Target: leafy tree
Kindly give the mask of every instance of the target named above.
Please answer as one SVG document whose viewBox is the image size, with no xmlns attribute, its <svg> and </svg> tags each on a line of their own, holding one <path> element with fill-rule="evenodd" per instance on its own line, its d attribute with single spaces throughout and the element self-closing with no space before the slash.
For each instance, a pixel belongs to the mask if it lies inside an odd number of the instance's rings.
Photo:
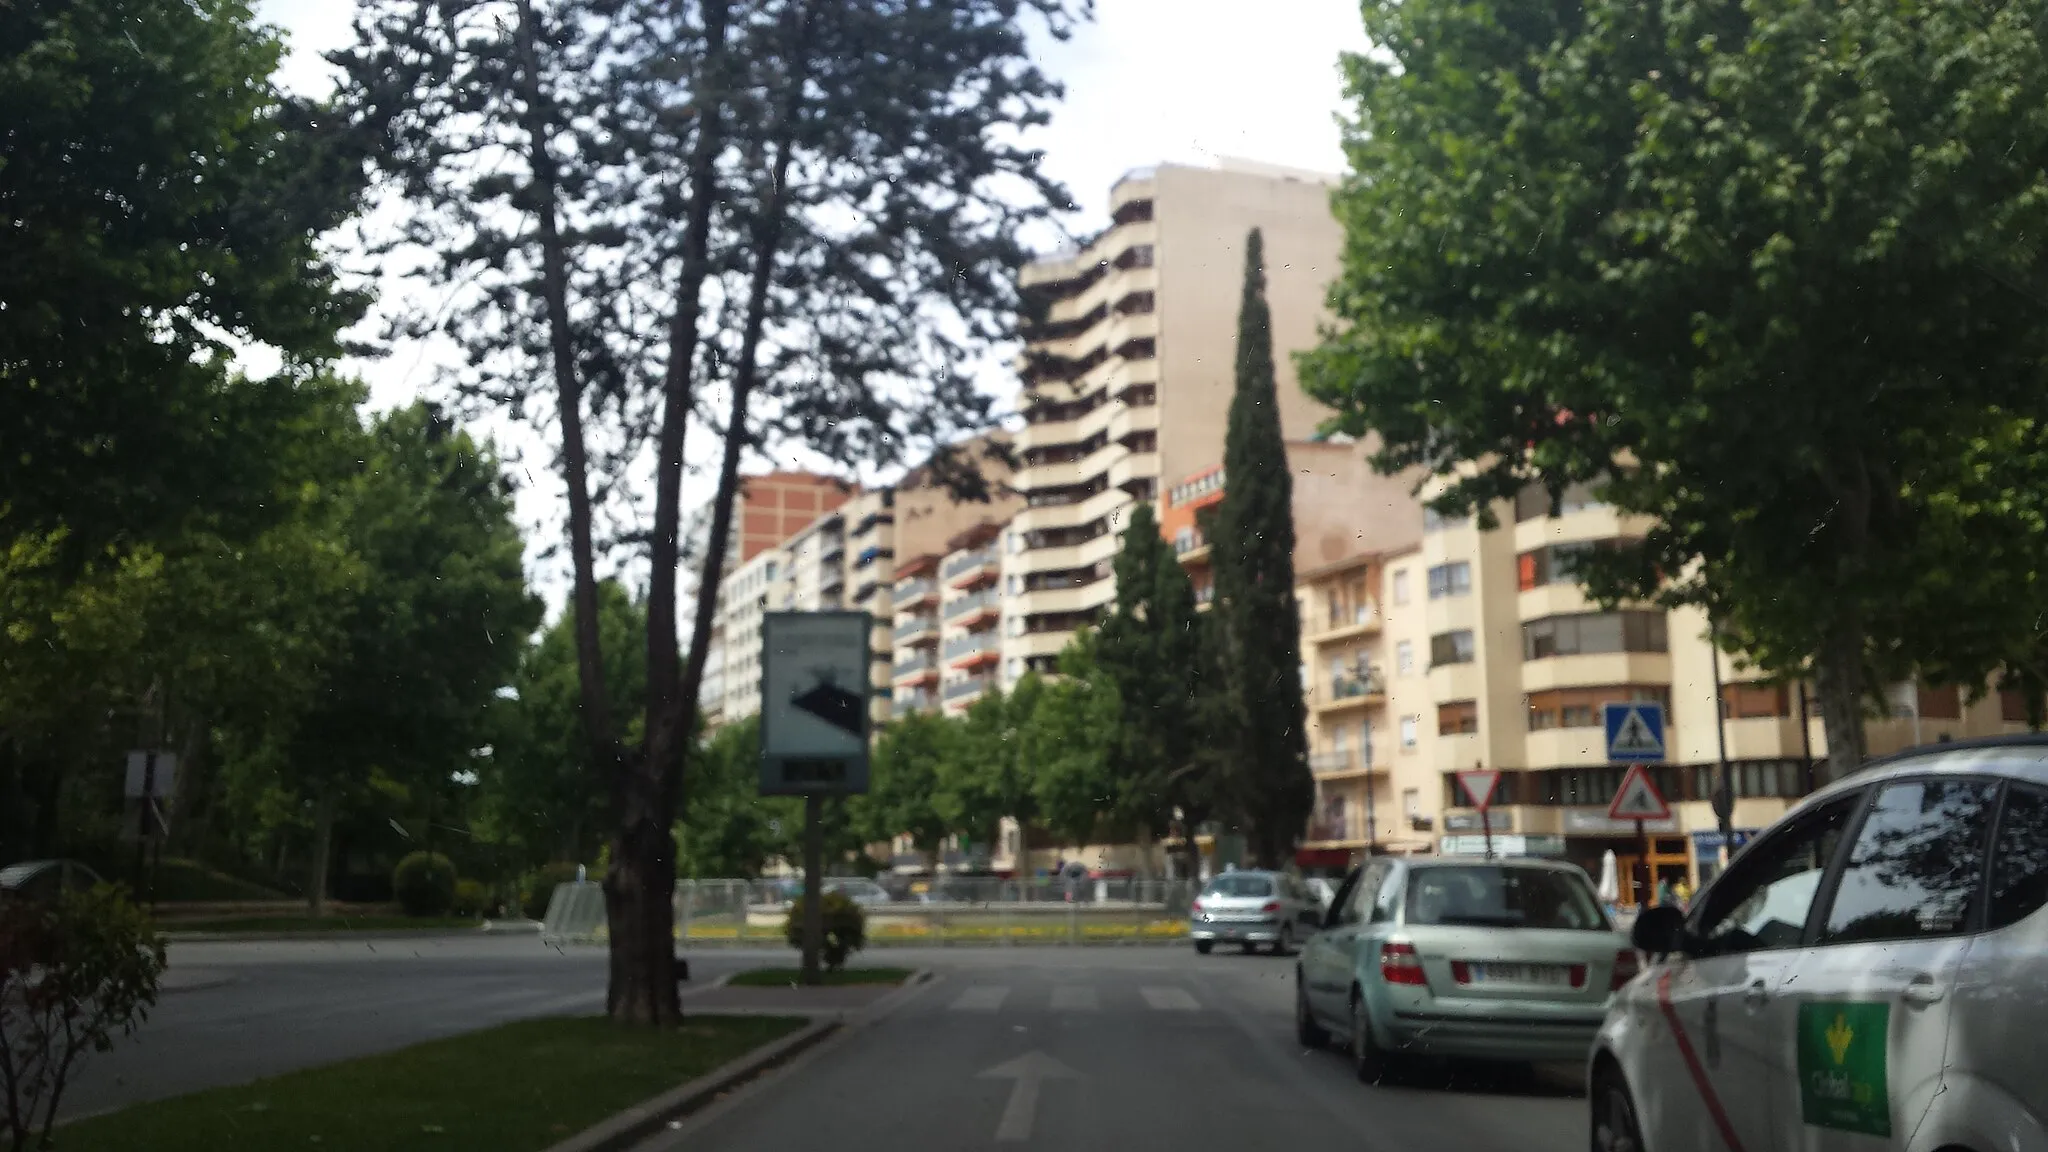
<svg viewBox="0 0 2048 1152">
<path fill-rule="evenodd" d="M 56 544 L 66 573 L 121 540 L 166 540 L 201 510 L 214 515 L 231 506 L 259 518 L 270 475 L 262 444 L 236 435 L 291 398 L 299 367 L 337 353 L 337 333 L 360 314 L 363 300 L 339 288 L 320 238 L 354 212 L 363 181 L 353 140 L 330 129 L 317 106 L 282 95 L 273 80 L 282 45 L 238 0 L 162 4 L 142 0 L 79 0 L 73 3 L 17 3 L 0 8 L 0 89 L 8 92 L 8 129 L 0 151 L 0 444 L 0 548 L 27 534 Z M 234 379 L 228 363 L 232 343 L 265 345 L 282 355 L 288 371 L 267 382 Z"/>
<path fill-rule="evenodd" d="M 2032 627 L 2008 629 L 2014 605 L 1944 587 L 2026 588 L 2043 568 L 2038 537 L 1996 540 L 1982 529 L 2025 521 L 1985 502 L 1957 500 L 1956 446 L 2005 443 L 2046 404 L 2042 280 L 2048 75 L 2036 5 L 1952 0 L 1634 4 L 1613 0 L 1539 9 L 1488 2 L 1369 0 L 1363 17 L 1379 52 L 1345 62 L 1358 111 L 1346 137 L 1354 172 L 1335 201 L 1347 242 L 1331 306 L 1344 327 L 1303 364 L 1308 391 L 1339 409 L 1341 430 L 1382 436 L 1381 468 L 1423 467 L 1443 483 L 1438 510 L 1489 509 L 1533 482 L 1552 491 L 1587 482 L 1618 509 L 1653 520 L 1641 542 L 1598 555 L 1586 582 L 1602 601 L 1652 596 L 1705 606 L 1726 640 L 1775 675 L 1816 676 L 1833 775 L 1853 770 L 1865 756 L 1861 706 L 1872 675 L 1923 664 L 1970 683 L 2039 644 Z M 1999 451 L 1981 462 L 2000 481 L 2030 465 Z"/>
<path fill-rule="evenodd" d="M 939 801 L 942 783 L 949 775 L 947 762 L 958 761 L 965 750 L 962 722 L 933 712 L 912 712 L 885 725 L 875 740 L 872 753 L 870 788 L 862 801 L 869 839 L 880 841 L 907 834 L 917 849 L 926 854 L 934 873 L 942 862 L 945 839 L 960 828 L 941 814 L 949 806 Z"/>
<path fill-rule="evenodd" d="M 1231 792 L 1248 825 L 1250 853 L 1261 867 L 1279 867 L 1289 860 L 1314 806 L 1314 783 L 1307 764 L 1306 712 L 1300 675 L 1300 619 L 1294 593 L 1292 489 L 1274 382 L 1270 311 L 1265 298 L 1262 236 L 1256 228 L 1247 236 L 1244 281 L 1237 334 L 1236 383 L 1226 428 L 1224 497 L 1214 508 L 1212 532 L 1216 595 L 1212 612 L 1219 618 L 1229 677 L 1229 707 L 1236 780 Z"/>
<path fill-rule="evenodd" d="M 1099 631 L 1096 659 L 1122 706 L 1110 753 L 1110 770 L 1118 785 L 1116 810 L 1148 838 L 1164 837 L 1211 786 L 1212 746 L 1235 736 L 1204 699 L 1222 686 L 1206 680 L 1209 631 L 1198 614 L 1191 581 L 1163 537 L 1148 502 L 1140 502 L 1133 511 L 1115 562 L 1117 593 L 1114 609 Z M 1181 829 L 1191 842 L 1192 826 Z"/>
<path fill-rule="evenodd" d="M 682 658 L 675 597 L 686 433 L 694 418 L 724 438 L 699 588 L 715 591 L 723 574 L 741 458 L 752 447 L 793 437 L 838 458 L 886 464 L 987 422 L 989 408 L 965 369 L 1014 311 L 1019 227 L 1064 202 L 1016 131 L 1039 122 L 1056 89 L 1025 57 L 1024 12 L 1037 13 L 1061 36 L 1069 20 L 1065 0 L 972 0 L 909 8 L 771 0 L 736 11 L 728 1 L 382 0 L 363 19 L 362 44 L 342 56 L 352 123 L 381 131 L 388 147 L 379 160 L 407 194 L 442 283 L 470 285 L 449 331 L 470 350 L 469 382 L 547 420 L 567 491 L 582 708 L 592 760 L 603 765 L 617 821 L 606 882 L 612 959 L 608 1011 L 620 1019 L 667 1024 L 681 1015 L 670 973 L 676 814 L 716 597 L 699 595 L 687 658 Z M 643 726 L 634 741 L 605 691 L 596 606 L 596 508 L 633 455 L 593 460 L 585 418 L 609 410 L 629 429 L 653 429 L 654 495 L 645 534 L 650 575 Z M 974 490 L 967 472 L 942 451 L 935 468 Z M 487 169 L 470 159 L 480 149 L 501 159 Z"/>
<path fill-rule="evenodd" d="M 695 758 L 698 772 L 677 831 L 679 876 L 694 878 L 754 877 L 783 848 L 782 828 L 800 828 L 802 802 L 760 795 L 759 716 L 751 716 L 713 731 Z"/>
<path fill-rule="evenodd" d="M 970 842 L 992 846 L 999 840 L 1002 822 L 1006 817 L 1026 826 L 1038 818 L 1032 784 L 1036 765 L 1025 758 L 1022 735 L 1044 691 L 1044 681 L 1035 673 L 1027 673 L 1008 694 L 994 687 L 973 702 L 958 723 L 959 731 L 953 754 L 941 761 L 933 803 L 946 827 Z"/>
<path fill-rule="evenodd" d="M 1097 637 L 1091 629 L 1078 632 L 1058 658 L 1059 677 L 1043 683 L 1028 719 L 1020 725 L 1020 755 L 1035 768 L 1032 792 L 1042 825 L 1067 844 L 1087 844 L 1103 831 L 1114 828 L 1119 785 L 1111 770 L 1111 757 L 1122 707 L 1097 660 Z"/>
</svg>

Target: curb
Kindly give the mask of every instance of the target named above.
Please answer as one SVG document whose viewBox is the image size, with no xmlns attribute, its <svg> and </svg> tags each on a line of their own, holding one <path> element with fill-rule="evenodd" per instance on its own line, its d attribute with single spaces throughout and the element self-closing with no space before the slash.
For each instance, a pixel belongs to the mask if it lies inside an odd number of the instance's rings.
<svg viewBox="0 0 2048 1152">
<path fill-rule="evenodd" d="M 305 941 L 368 941 L 479 938 L 488 935 L 508 935 L 504 932 L 490 933 L 472 928 L 468 929 L 425 929 L 348 931 L 248 932 L 224 933 L 159 930 L 157 934 L 168 943 L 219 943 Z"/>
<path fill-rule="evenodd" d="M 617 1114 L 591 1128 L 549 1147 L 545 1152 L 623 1152 L 664 1128 L 669 1121 L 692 1111 L 735 1086 L 786 1061 L 824 1040 L 841 1026 L 836 1020 L 816 1019 L 798 1031 L 740 1057 L 707 1074 Z"/>
</svg>

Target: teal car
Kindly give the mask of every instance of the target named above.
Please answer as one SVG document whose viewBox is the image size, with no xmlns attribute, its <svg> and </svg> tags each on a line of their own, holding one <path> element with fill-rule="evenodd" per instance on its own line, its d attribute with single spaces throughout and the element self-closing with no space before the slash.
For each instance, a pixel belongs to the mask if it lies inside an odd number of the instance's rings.
<svg viewBox="0 0 2048 1152">
<path fill-rule="evenodd" d="M 1570 864 L 1529 859 L 1494 860 L 1448 857 L 1423 859 L 1378 858 L 1352 873 L 1334 896 L 1321 931 L 1305 943 L 1296 966 L 1297 1039 L 1311 1048 L 1343 1037 L 1361 1080 L 1376 1081 L 1403 1059 L 1415 1056 L 1469 1057 L 1522 1062 L 1584 1060 L 1602 1024 L 1608 1000 L 1639 971 L 1637 952 L 1607 918 L 1584 871 Z"/>
</svg>

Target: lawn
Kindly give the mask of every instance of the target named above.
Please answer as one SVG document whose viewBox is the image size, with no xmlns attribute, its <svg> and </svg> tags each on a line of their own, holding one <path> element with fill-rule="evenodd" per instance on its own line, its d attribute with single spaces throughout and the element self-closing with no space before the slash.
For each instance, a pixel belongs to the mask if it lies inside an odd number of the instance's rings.
<svg viewBox="0 0 2048 1152">
<path fill-rule="evenodd" d="M 331 915 L 317 918 L 306 916 L 258 916 L 191 920 L 171 919 L 158 921 L 156 927 L 165 932 L 244 933 L 312 933 L 366 931 L 390 931 L 476 928 L 480 921 L 464 917 L 409 917 L 401 915 Z"/>
<path fill-rule="evenodd" d="M 886 967 L 862 967 L 820 972 L 820 984 L 830 986 L 888 984 L 900 984 L 911 975 L 909 969 Z M 764 968 L 745 971 L 736 974 L 727 981 L 729 986 L 744 987 L 783 987 L 800 982 L 800 971 L 795 968 Z"/>
<path fill-rule="evenodd" d="M 534 1019 L 356 1060 L 135 1107 L 64 1126 L 55 1134 L 58 1147 L 99 1152 L 208 1152 L 308 1148 L 331 1152 L 442 1152 L 452 1149 L 541 1150 L 622 1110 L 710 1071 L 807 1023 L 796 1018 L 699 1016 L 670 1032 L 622 1028 L 603 1018 Z"/>
</svg>

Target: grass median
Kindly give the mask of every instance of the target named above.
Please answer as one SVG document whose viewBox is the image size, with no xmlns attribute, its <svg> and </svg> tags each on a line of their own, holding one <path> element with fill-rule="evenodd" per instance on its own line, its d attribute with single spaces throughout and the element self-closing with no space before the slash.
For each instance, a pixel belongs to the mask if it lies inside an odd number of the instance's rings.
<svg viewBox="0 0 2048 1152">
<path fill-rule="evenodd" d="M 458 930 L 479 928 L 481 921 L 465 917 L 411 917 L 400 915 L 381 915 L 363 916 L 335 915 L 321 917 L 299 916 L 259 916 L 186 920 L 159 920 L 156 926 L 161 932 L 236 934 L 274 933 L 313 934 L 360 931 Z"/>
<path fill-rule="evenodd" d="M 523 1021 L 375 1056 L 138 1106 L 63 1126 L 55 1135 L 58 1147 L 106 1152 L 231 1152 L 313 1147 L 328 1152 L 446 1152 L 451 1149 L 535 1152 L 801 1028 L 807 1022 L 798 1018 L 694 1016 L 678 1029 L 666 1031 L 622 1027 L 602 1018 L 558 1018 Z"/>
<path fill-rule="evenodd" d="M 911 974 L 909 969 L 886 967 L 858 967 L 820 972 L 820 985 L 828 986 L 893 985 L 903 983 Z M 761 988 L 790 986 L 800 983 L 801 974 L 798 968 L 774 967 L 743 971 L 732 976 L 727 982 L 727 986 Z"/>
</svg>

